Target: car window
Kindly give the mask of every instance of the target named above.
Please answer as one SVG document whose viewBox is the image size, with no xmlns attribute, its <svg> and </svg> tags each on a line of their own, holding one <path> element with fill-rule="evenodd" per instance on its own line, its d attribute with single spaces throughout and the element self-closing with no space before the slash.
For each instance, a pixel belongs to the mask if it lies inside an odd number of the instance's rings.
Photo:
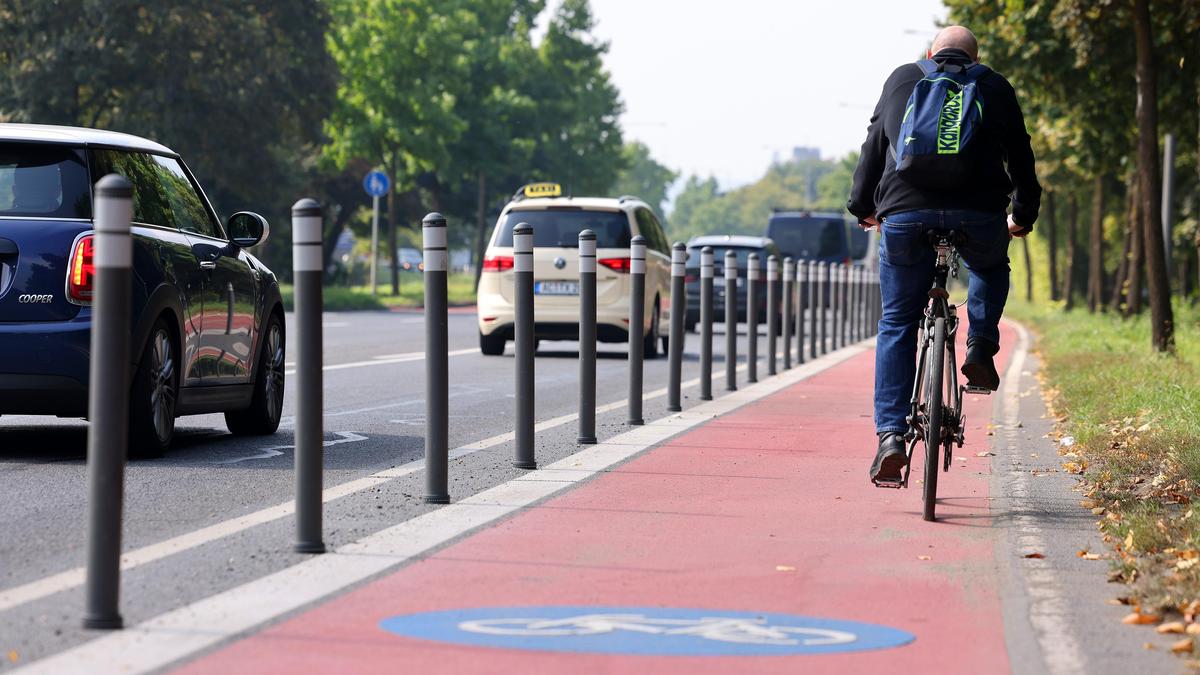
<svg viewBox="0 0 1200 675">
<path fill-rule="evenodd" d="M 632 237 L 626 213 L 619 211 L 599 211 L 574 208 L 552 208 L 548 209 L 510 211 L 502 217 L 495 245 L 501 247 L 509 247 L 513 245 L 512 229 L 517 223 L 526 222 L 534 228 L 534 247 L 578 248 L 578 234 L 585 229 L 590 229 L 597 235 L 597 248 L 628 248 Z"/>
<path fill-rule="evenodd" d="M 163 193 L 169 204 L 174 217 L 175 226 L 181 231 L 224 239 L 224 234 L 211 217 L 202 199 L 192 184 L 179 161 L 175 159 L 161 156 L 153 156 Z"/>
<path fill-rule="evenodd" d="M 133 189 L 133 218 L 135 222 L 174 228 L 175 221 L 170 205 L 163 193 L 158 166 L 149 154 L 118 150 L 101 149 L 92 151 L 92 163 L 96 179 L 111 173 L 119 174 L 131 182 Z"/>
<path fill-rule="evenodd" d="M 37 144 L 0 143 L 0 216 L 14 216 L 56 218 L 91 218 L 90 192 L 87 170 L 81 150 L 69 147 Z"/>
<path fill-rule="evenodd" d="M 661 253 L 667 254 L 669 249 L 665 237 L 659 224 L 652 212 L 644 208 L 638 208 L 635 213 L 641 234 L 646 237 L 648 247 Z"/>
<path fill-rule="evenodd" d="M 806 259 L 832 257 L 842 257 L 847 255 L 845 222 L 841 220 L 821 218 L 778 217 L 771 219 L 768 236 L 775 241 L 782 252 L 795 258 Z"/>
<path fill-rule="evenodd" d="M 738 247 L 712 246 L 715 267 L 723 269 L 726 250 L 734 251 L 739 269 L 743 270 L 747 268 L 748 257 L 751 252 L 757 252 L 760 258 L 759 266 L 765 269 L 765 261 L 762 249 L 755 247 Z M 699 269 L 701 250 L 704 246 L 695 246 L 688 249 L 688 258 L 687 267 Z"/>
</svg>

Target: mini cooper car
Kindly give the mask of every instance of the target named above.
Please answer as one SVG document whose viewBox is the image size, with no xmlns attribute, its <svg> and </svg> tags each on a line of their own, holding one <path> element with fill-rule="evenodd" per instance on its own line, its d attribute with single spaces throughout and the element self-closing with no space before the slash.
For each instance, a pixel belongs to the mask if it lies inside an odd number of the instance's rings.
<svg viewBox="0 0 1200 675">
<path fill-rule="evenodd" d="M 540 340 L 578 340 L 580 306 L 579 301 L 578 234 L 590 228 L 597 236 L 597 337 L 600 342 L 626 342 L 632 333 L 644 340 L 644 356 L 649 359 L 666 352 L 670 317 L 671 247 L 655 214 L 646 203 L 635 197 L 606 198 L 561 196 L 561 187 L 556 184 L 538 183 L 523 187 L 502 211 L 485 252 L 477 295 L 481 353 L 488 355 L 502 355 L 507 341 L 513 339 L 514 305 L 513 228 L 523 221 L 533 226 L 535 339 Z M 647 239 L 644 324 L 639 329 L 630 327 L 630 241 L 638 233 Z"/>
<path fill-rule="evenodd" d="M 221 412 L 234 434 L 271 434 L 278 428 L 283 403 L 285 348 L 284 317 L 278 282 L 270 270 L 246 250 L 267 237 L 268 222 L 252 212 L 237 212 L 222 224 L 194 177 L 177 154 L 160 144 L 130 135 L 80 128 L 0 123 L 0 413 L 87 417 L 92 299 L 93 278 L 92 188 L 103 175 L 118 173 L 133 183 L 133 263 L 130 331 L 132 350 L 126 356 L 130 379 L 129 399 L 130 449 L 137 454 L 155 456 L 170 447 L 177 416 Z"/>
</svg>

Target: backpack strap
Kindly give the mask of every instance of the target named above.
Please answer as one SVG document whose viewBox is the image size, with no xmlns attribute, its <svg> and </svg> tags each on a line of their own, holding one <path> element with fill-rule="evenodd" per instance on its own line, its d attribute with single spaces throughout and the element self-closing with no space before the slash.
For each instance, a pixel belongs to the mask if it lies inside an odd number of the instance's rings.
<svg viewBox="0 0 1200 675">
<path fill-rule="evenodd" d="M 938 71 L 939 67 L 938 64 L 931 59 L 921 59 L 915 63 L 922 69 L 924 76 L 928 76 Z"/>
</svg>

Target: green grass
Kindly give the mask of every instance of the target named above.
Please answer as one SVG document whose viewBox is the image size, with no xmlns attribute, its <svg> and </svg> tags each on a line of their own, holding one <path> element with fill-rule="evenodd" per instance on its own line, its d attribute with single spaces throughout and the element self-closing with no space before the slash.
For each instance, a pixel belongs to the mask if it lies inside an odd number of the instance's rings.
<svg viewBox="0 0 1200 675">
<path fill-rule="evenodd" d="M 373 296 L 366 285 L 352 287 L 328 286 L 324 287 L 324 308 L 328 311 L 378 310 L 392 308 L 418 308 L 424 306 L 424 286 L 422 274 L 402 274 L 400 281 L 400 294 L 392 295 L 390 281 L 378 284 L 378 294 Z M 469 305 L 475 303 L 475 288 L 473 274 L 451 274 L 448 279 L 447 289 L 449 305 Z M 291 310 L 293 306 L 293 289 L 291 285 L 280 285 L 286 310 Z"/>
<path fill-rule="evenodd" d="M 1200 496 L 1200 313 L 1191 304 L 1176 304 L 1176 354 L 1166 355 L 1152 351 L 1148 315 L 1128 320 L 1104 314 L 1092 315 L 1080 309 L 1066 314 L 1059 306 L 1035 306 L 1013 300 L 1007 313 L 1037 331 L 1047 395 L 1062 436 L 1074 437 L 1075 446 L 1059 446 L 1069 469 L 1083 472 L 1089 503 L 1101 517 L 1100 526 L 1116 552 L 1116 577 L 1130 583 L 1130 600 L 1152 614 L 1200 608 L 1200 562 L 1186 562 L 1200 556 L 1200 509 L 1192 502 Z"/>
</svg>

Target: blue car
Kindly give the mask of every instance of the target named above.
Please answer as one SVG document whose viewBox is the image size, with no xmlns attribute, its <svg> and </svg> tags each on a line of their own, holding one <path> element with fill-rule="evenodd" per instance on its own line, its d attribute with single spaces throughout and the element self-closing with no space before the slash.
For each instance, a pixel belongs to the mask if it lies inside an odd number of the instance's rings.
<svg viewBox="0 0 1200 675">
<path fill-rule="evenodd" d="M 130 397 L 130 451 L 141 456 L 159 456 L 171 445 L 177 416 L 222 412 L 233 434 L 273 434 L 278 427 L 283 403 L 285 350 L 284 316 L 278 282 L 270 270 L 246 250 L 262 242 L 269 232 L 267 221 L 255 213 L 238 211 L 222 224 L 194 177 L 177 154 L 160 144 L 134 136 L 90 129 L 0 123 L 0 413 L 87 417 L 92 283 L 92 186 L 103 176 L 114 172 L 127 178 L 134 187 L 131 352 L 127 354 L 130 390 L 111 394 Z"/>
</svg>

